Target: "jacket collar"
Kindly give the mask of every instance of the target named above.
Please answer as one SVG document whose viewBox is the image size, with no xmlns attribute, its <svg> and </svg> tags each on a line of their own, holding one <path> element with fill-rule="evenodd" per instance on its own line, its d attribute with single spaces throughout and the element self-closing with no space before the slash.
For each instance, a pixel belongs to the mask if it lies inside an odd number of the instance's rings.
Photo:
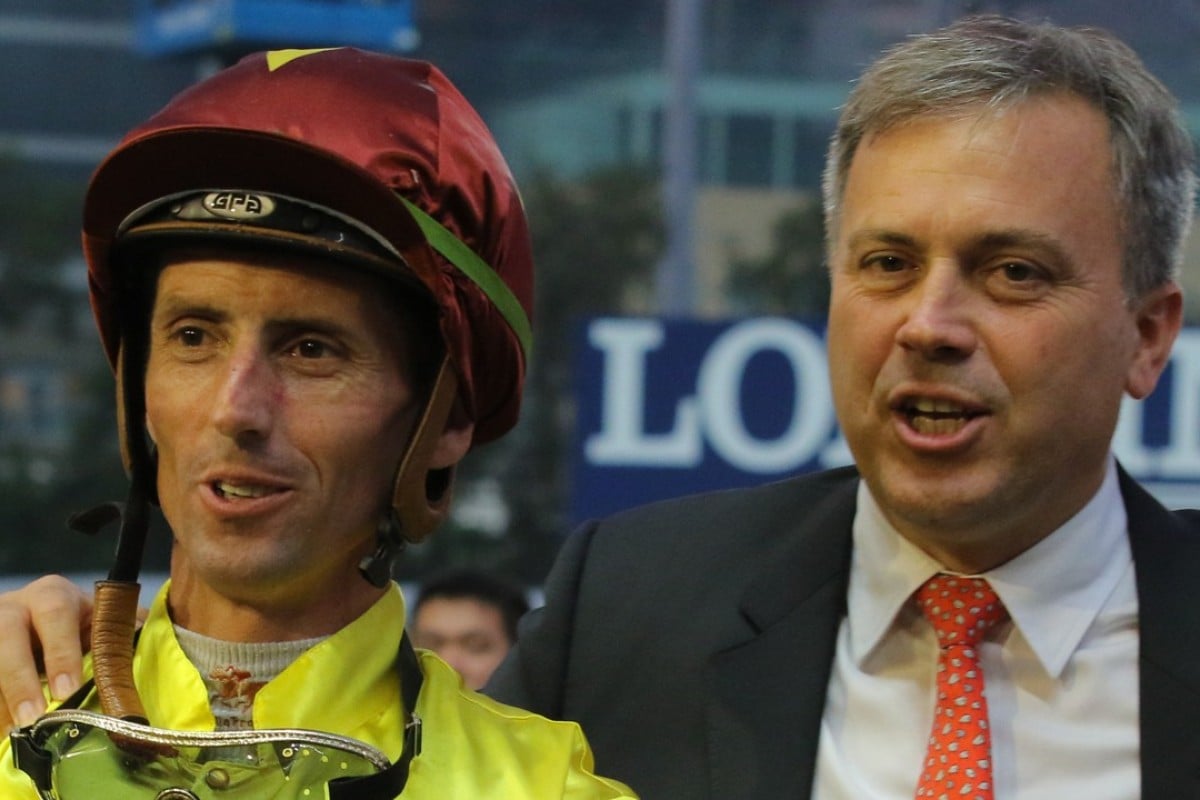
<svg viewBox="0 0 1200 800">
<path fill-rule="evenodd" d="M 709 662 L 708 720 L 713 797 L 759 798 L 809 797 L 824 701 L 840 619 L 844 614 L 850 558 L 850 529 L 855 509 L 856 473 L 847 468 L 830 473 L 816 485 L 803 484 L 808 491 L 801 522 L 785 518 L 780 524 L 796 527 L 782 549 L 766 559 L 767 566 L 743 597 L 741 611 L 749 629 L 747 641 L 715 655 Z"/>
<path fill-rule="evenodd" d="M 1130 540 L 1134 558 L 1139 604 L 1140 655 L 1139 668 L 1143 798 L 1147 800 L 1172 800 L 1179 797 L 1196 796 L 1200 770 L 1200 727 L 1195 714 L 1200 705 L 1200 607 L 1195 588 L 1200 569 L 1200 511 L 1170 512 L 1162 506 L 1122 470 L 1119 477 L 1129 519 Z"/>
<path fill-rule="evenodd" d="M 303 728 L 327 731 L 366 741 L 393 757 L 402 750 L 402 705 L 395 667 L 405 616 L 405 605 L 399 587 L 393 584 L 365 614 L 311 648 L 257 692 L 252 703 L 256 728 Z M 168 581 L 157 595 L 139 639 L 134 662 L 135 679 L 149 718 L 155 726 L 180 730 L 212 730 L 214 723 L 203 681 L 177 642 L 166 605 L 170 585 Z"/>
</svg>

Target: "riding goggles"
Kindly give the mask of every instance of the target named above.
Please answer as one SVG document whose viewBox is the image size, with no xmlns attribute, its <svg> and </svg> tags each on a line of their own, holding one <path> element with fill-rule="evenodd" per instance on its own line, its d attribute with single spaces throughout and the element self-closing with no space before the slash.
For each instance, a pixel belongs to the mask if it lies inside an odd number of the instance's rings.
<svg viewBox="0 0 1200 800">
<path fill-rule="evenodd" d="M 293 729 L 199 732 L 164 730 L 87 711 L 67 710 L 48 713 L 35 723 L 12 734 L 14 754 L 20 768 L 30 774 L 44 800 L 294 800 L 309 798 L 364 797 L 357 779 L 386 772 L 393 766 L 385 755 L 373 747 L 347 737 L 316 731 Z"/>
</svg>

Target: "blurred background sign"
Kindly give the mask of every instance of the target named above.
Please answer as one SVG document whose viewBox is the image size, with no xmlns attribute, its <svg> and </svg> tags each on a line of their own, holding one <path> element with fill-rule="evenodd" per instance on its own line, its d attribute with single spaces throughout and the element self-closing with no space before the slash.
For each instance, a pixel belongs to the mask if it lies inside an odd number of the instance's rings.
<svg viewBox="0 0 1200 800">
<path fill-rule="evenodd" d="M 649 501 L 716 488 L 752 485 L 798 473 L 851 463 L 848 448 L 838 431 L 829 390 L 822 325 L 779 316 L 707 322 L 630 317 L 591 318 L 582 325 L 577 339 L 576 390 L 578 415 L 573 456 L 571 517 L 574 523 Z M 1114 445 L 1120 463 L 1169 506 L 1193 505 L 1200 494 L 1200 327 L 1184 329 L 1157 392 L 1141 403 L 1126 399 Z"/>
<path fill-rule="evenodd" d="M 153 56 L 189 54 L 228 47 L 239 50 L 287 42 L 292 46 L 321 46 L 334 42 L 341 45 L 402 52 L 414 50 L 420 40 L 414 21 L 412 0 L 139 0 L 136 23 L 135 45 L 142 54 Z"/>
</svg>

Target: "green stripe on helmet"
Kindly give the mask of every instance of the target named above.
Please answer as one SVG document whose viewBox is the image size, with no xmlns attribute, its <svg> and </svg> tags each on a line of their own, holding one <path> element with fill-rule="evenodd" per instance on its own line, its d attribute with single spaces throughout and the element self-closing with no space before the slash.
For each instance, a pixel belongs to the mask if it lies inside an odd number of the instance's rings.
<svg viewBox="0 0 1200 800">
<path fill-rule="evenodd" d="M 528 360 L 532 341 L 532 330 L 528 317 L 519 301 L 508 286 L 487 263 L 449 230 L 412 202 L 402 197 L 402 201 L 415 219 L 431 247 L 445 258 L 476 284 L 498 309 L 518 338 L 525 356 Z"/>
</svg>

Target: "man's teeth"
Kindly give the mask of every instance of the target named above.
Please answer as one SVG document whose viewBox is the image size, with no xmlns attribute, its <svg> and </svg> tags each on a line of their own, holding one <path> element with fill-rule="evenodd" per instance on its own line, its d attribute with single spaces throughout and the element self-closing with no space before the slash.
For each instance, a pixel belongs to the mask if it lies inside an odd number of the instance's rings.
<svg viewBox="0 0 1200 800">
<path fill-rule="evenodd" d="M 966 410 L 960 405 L 944 399 L 919 398 L 913 401 L 909 407 L 908 414 L 909 423 L 914 430 L 922 434 L 937 435 L 945 435 L 955 433 L 963 427 L 970 417 Z"/>
<path fill-rule="evenodd" d="M 266 487 L 237 485 L 219 481 L 215 485 L 215 489 L 220 495 L 228 497 L 229 496 L 245 498 L 255 498 L 264 496 L 268 494 L 270 490 Z"/>
<path fill-rule="evenodd" d="M 961 406 L 946 400 L 939 400 L 922 398 L 916 400 L 912 405 L 912 409 L 919 413 L 944 413 L 961 415 L 964 413 Z"/>
</svg>

